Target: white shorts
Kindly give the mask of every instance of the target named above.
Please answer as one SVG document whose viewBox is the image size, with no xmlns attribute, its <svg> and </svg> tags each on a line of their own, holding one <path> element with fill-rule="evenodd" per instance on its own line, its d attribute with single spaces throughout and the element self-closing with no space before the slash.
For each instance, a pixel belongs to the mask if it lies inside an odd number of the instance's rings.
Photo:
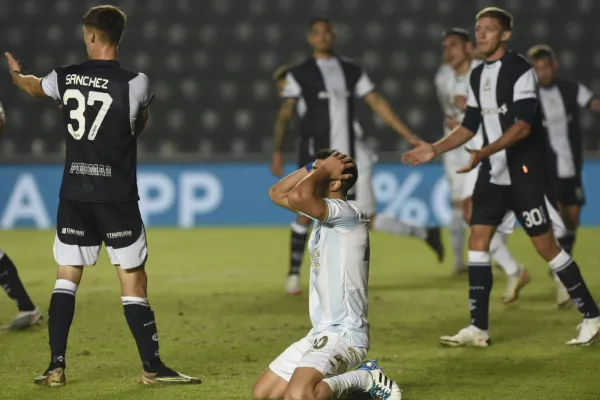
<svg viewBox="0 0 600 400">
<path fill-rule="evenodd" d="M 474 191 L 477 180 L 478 179 L 479 167 L 478 167 L 465 174 L 461 174 L 463 178 L 460 196 L 460 200 L 464 200 L 468 198 L 473 196 Z"/>
<path fill-rule="evenodd" d="M 338 333 L 323 333 L 314 337 L 308 336 L 295 343 L 290 346 L 269 365 L 269 368 L 276 374 L 285 380 L 289 382 L 296 368 L 305 367 L 314 369 L 322 373 L 326 377 L 339 375 L 344 373 L 363 362 L 367 354 L 367 349 L 359 347 L 352 347 L 348 341 Z"/>
<path fill-rule="evenodd" d="M 458 174 L 456 171 L 466 166 L 469 158 L 464 156 L 469 154 L 467 154 L 464 149 L 458 148 L 444 155 L 443 159 L 443 163 L 450 190 L 450 197 L 453 202 L 457 202 L 463 200 L 463 194 L 468 174 Z M 465 155 L 461 154 L 465 152 Z"/>
<path fill-rule="evenodd" d="M 356 202 L 360 209 L 364 211 L 369 216 L 373 216 L 377 210 L 377 205 L 373 190 L 372 181 L 372 164 L 359 169 L 358 178 L 355 187 Z"/>
</svg>

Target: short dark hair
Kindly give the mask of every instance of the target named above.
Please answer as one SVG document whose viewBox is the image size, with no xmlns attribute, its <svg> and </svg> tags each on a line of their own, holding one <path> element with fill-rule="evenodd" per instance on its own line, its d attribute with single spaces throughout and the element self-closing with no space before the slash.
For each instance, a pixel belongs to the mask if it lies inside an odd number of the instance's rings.
<svg viewBox="0 0 600 400">
<path fill-rule="evenodd" d="M 309 23 L 309 29 L 312 29 L 315 24 L 319 23 L 323 23 L 327 24 L 330 28 L 333 28 L 333 24 L 331 20 L 329 18 L 323 17 L 315 17 L 311 19 Z"/>
<path fill-rule="evenodd" d="M 451 36 L 457 36 L 464 40 L 466 42 L 471 42 L 470 32 L 466 29 L 458 27 L 454 27 L 450 29 L 443 32 L 442 37 L 444 39 Z"/>
<path fill-rule="evenodd" d="M 499 22 L 501 27 L 503 31 L 512 31 L 513 21 L 513 17 L 510 13 L 503 9 L 496 7 L 487 7 L 480 11 L 476 16 L 476 20 L 486 17 L 494 18 Z"/>
<path fill-rule="evenodd" d="M 553 49 L 549 46 L 545 44 L 539 44 L 532 47 L 528 50 L 528 55 L 531 60 L 547 59 L 550 61 L 555 61 L 556 58 Z"/>
<path fill-rule="evenodd" d="M 343 171 L 343 174 L 350 174 L 353 176 L 349 179 L 342 181 L 341 190 L 344 195 L 347 195 L 348 191 L 354 186 L 357 180 L 358 176 L 358 171 L 356 165 L 354 167 L 348 168 Z M 317 160 L 323 160 L 327 158 L 338 150 L 326 149 L 322 149 L 317 152 L 315 156 Z"/>
<path fill-rule="evenodd" d="M 273 72 L 272 79 L 276 82 L 277 82 L 285 78 L 287 74 L 291 68 L 291 66 L 287 64 L 285 64 L 280 66 Z"/>
<path fill-rule="evenodd" d="M 126 23 L 126 14 L 118 7 L 110 5 L 102 5 L 100 6 L 92 7 L 84 16 L 82 22 L 85 27 L 91 27 L 100 30 L 105 35 L 108 42 L 115 45 L 119 43 Z"/>
</svg>

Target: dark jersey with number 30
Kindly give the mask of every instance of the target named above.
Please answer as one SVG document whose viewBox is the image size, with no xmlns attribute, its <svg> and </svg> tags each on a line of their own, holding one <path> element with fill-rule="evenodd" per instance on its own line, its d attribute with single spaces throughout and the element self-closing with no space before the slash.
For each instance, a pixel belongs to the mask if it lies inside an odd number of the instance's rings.
<svg viewBox="0 0 600 400">
<path fill-rule="evenodd" d="M 60 102 L 62 109 L 66 138 L 66 160 L 59 198 L 85 202 L 112 203 L 134 201 L 138 200 L 136 176 L 137 150 L 135 124 L 140 109 L 147 107 L 153 98 L 148 79 L 144 74 L 123 69 L 116 60 L 91 60 L 80 64 L 58 68 L 42 79 L 42 88 L 47 95 Z"/>
</svg>

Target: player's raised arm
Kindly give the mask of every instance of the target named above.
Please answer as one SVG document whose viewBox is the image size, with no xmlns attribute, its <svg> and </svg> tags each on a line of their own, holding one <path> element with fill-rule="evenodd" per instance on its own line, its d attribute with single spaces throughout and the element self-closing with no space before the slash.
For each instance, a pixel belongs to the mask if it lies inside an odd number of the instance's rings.
<svg viewBox="0 0 600 400">
<path fill-rule="evenodd" d="M 11 53 L 6 52 L 5 55 L 7 59 L 9 72 L 10 72 L 13 83 L 31 96 L 36 97 L 48 97 L 48 96 L 42 87 L 42 79 L 32 75 L 23 75 L 20 64 L 16 60 Z"/>
<path fill-rule="evenodd" d="M 596 96 L 590 89 L 579 82 L 577 90 L 577 102 L 580 107 L 585 108 L 600 113 L 600 97 Z"/>
<path fill-rule="evenodd" d="M 283 155 L 282 155 L 285 136 L 289 128 L 292 119 L 295 113 L 298 99 L 301 95 L 301 87 L 295 79 L 292 74 L 288 72 L 285 78 L 285 84 L 281 90 L 280 94 L 284 99 L 279 110 L 274 129 L 274 152 L 272 162 L 271 170 L 274 175 L 279 177 L 283 175 Z"/>
<path fill-rule="evenodd" d="M 288 195 L 288 202 L 292 208 L 314 219 L 325 221 L 327 218 L 327 206 L 325 201 L 322 196 L 322 192 L 343 190 L 343 181 L 353 178 L 352 174 L 347 173 L 350 169 L 355 168 L 355 165 L 350 157 L 338 152 L 334 152 L 330 156 L 321 163 L 317 164 L 315 169 L 297 184 Z"/>
<path fill-rule="evenodd" d="M 269 196 L 272 202 L 280 206 L 288 209 L 294 212 L 298 212 L 291 207 L 288 201 L 288 196 L 291 190 L 303 179 L 308 175 L 312 167 L 310 164 L 308 166 L 301 168 L 289 175 L 279 181 L 269 189 Z"/>
</svg>

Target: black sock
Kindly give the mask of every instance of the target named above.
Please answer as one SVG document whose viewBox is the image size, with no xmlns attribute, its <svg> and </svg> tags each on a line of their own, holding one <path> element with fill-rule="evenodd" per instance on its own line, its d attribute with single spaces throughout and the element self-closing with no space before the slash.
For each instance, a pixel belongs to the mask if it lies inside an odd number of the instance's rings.
<svg viewBox="0 0 600 400">
<path fill-rule="evenodd" d="M 19 277 L 15 266 L 9 257 L 0 250 L 0 284 L 10 298 L 14 300 L 20 312 L 21 311 L 33 311 L 35 308 L 22 283 Z"/>
<path fill-rule="evenodd" d="M 471 316 L 471 324 L 482 330 L 488 330 L 489 324 L 489 303 L 490 295 L 493 283 L 492 269 L 490 260 L 490 256 L 488 252 L 473 251 L 469 251 L 469 266 L 468 270 L 469 276 L 469 304 Z"/>
<path fill-rule="evenodd" d="M 597 305 L 588 289 L 576 263 L 567 253 L 563 251 L 553 260 L 549 263 L 551 268 L 558 276 L 570 295 L 571 298 L 584 318 L 594 318 L 600 316 L 600 311 Z"/>
<path fill-rule="evenodd" d="M 571 231 L 569 231 L 566 235 L 558 239 L 560 246 L 570 255 L 574 254 L 573 253 L 573 249 L 575 241 L 575 233 Z"/>
<path fill-rule="evenodd" d="M 289 274 L 299 274 L 300 268 L 302 262 L 307 240 L 308 234 L 308 226 L 297 224 L 299 223 L 293 222 L 291 230 L 291 252 L 290 267 Z"/>
<path fill-rule="evenodd" d="M 51 298 L 48 315 L 48 323 L 49 341 L 51 352 L 51 361 L 50 368 L 65 367 L 65 360 L 69 330 L 74 316 L 75 306 L 75 294 L 77 289 L 77 285 L 70 281 L 62 279 L 58 279 L 56 283 L 54 291 Z"/>
<path fill-rule="evenodd" d="M 151 308 L 147 299 L 138 297 L 127 297 L 122 297 L 125 316 L 130 329 L 135 339 L 142 363 L 143 367 L 146 372 L 156 372 L 163 365 L 159 355 L 159 346 L 157 328 L 154 313 Z"/>
</svg>

